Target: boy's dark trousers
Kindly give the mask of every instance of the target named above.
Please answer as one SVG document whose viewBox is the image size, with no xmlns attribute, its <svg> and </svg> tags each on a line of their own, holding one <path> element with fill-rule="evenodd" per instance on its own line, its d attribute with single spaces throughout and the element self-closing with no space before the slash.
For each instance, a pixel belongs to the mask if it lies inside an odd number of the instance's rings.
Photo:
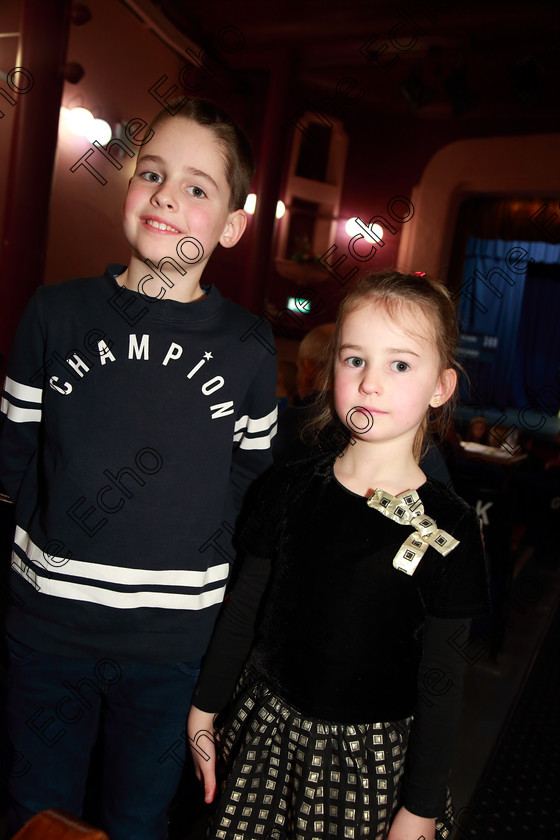
<svg viewBox="0 0 560 840">
<path fill-rule="evenodd" d="M 69 658 L 42 653 L 9 639 L 10 662 L 7 713 L 8 730 L 13 749 L 9 786 L 8 837 L 12 836 L 32 815 L 49 808 L 59 808 L 79 817 L 82 811 L 91 752 L 101 727 L 102 779 L 100 826 L 114 840 L 167 840 L 167 809 L 178 785 L 186 755 L 186 719 L 193 690 L 198 677 L 199 663 L 150 664 L 123 660 L 111 654 L 97 659 Z"/>
</svg>

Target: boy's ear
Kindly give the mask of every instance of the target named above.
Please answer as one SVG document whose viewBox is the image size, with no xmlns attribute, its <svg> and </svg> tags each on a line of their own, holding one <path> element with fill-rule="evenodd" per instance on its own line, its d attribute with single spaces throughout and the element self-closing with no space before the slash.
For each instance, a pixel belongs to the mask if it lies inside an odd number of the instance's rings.
<svg viewBox="0 0 560 840">
<path fill-rule="evenodd" d="M 457 372 L 451 368 L 443 371 L 438 382 L 437 388 L 430 402 L 430 406 L 435 407 L 441 406 L 450 399 L 454 392 L 457 384 Z"/>
<path fill-rule="evenodd" d="M 229 214 L 228 220 L 219 242 L 224 248 L 230 248 L 237 244 L 244 232 L 247 224 L 247 213 L 242 209 L 238 209 Z"/>
</svg>

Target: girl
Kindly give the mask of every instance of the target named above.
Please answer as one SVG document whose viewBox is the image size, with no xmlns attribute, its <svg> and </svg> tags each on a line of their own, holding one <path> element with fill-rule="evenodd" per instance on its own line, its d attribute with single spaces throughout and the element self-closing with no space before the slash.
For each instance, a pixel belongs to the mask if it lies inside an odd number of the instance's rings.
<svg viewBox="0 0 560 840">
<path fill-rule="evenodd" d="M 323 454 L 272 473 L 241 536 L 248 554 L 238 581 L 218 622 L 195 695 L 187 726 L 197 774 L 204 784 L 207 803 L 215 797 L 214 717 L 226 704 L 249 651 L 250 656 L 235 693 L 233 707 L 216 734 L 229 773 L 210 835 L 218 840 L 308 840 L 367 837 L 377 840 L 434 840 L 437 819 L 446 809 L 452 738 L 459 708 L 462 667 L 461 649 L 468 637 L 468 618 L 486 612 L 489 599 L 477 513 L 445 486 L 425 476 L 418 465 L 430 412 L 449 412 L 458 379 L 453 355 L 457 334 L 454 309 L 446 288 L 424 276 L 386 272 L 362 277 L 340 306 L 325 385 L 315 422 Z M 437 837 L 447 837 L 450 829 L 438 821 Z M 335 441 L 329 452 L 324 440 Z"/>
</svg>

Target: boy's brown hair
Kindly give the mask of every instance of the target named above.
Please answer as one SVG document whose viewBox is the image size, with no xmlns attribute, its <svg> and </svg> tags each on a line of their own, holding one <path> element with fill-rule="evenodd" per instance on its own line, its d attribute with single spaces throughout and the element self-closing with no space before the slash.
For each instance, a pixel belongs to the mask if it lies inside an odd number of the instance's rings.
<svg viewBox="0 0 560 840">
<path fill-rule="evenodd" d="M 224 110 L 210 101 L 197 98 L 190 98 L 175 114 L 164 108 L 152 121 L 148 129 L 155 129 L 164 122 L 174 119 L 189 119 L 209 129 L 217 139 L 223 152 L 226 175 L 230 190 L 229 212 L 243 208 L 254 176 L 254 159 L 248 139 L 229 114 Z M 172 109 L 180 104 L 180 99 L 168 103 Z"/>
</svg>

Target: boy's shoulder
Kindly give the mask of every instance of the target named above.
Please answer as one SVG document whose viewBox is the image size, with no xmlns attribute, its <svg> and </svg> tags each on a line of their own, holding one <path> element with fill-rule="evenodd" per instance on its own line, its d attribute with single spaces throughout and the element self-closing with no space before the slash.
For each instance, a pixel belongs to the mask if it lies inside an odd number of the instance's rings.
<svg viewBox="0 0 560 840">
<path fill-rule="evenodd" d="M 228 318 L 232 318 L 240 324 L 253 325 L 260 324 L 263 331 L 266 330 L 271 332 L 269 323 L 259 316 L 256 315 L 242 305 L 238 304 L 229 298 L 223 297 L 219 289 L 214 285 L 204 288 L 209 294 L 214 295 L 221 300 L 222 306 L 227 310 Z"/>
<path fill-rule="evenodd" d="M 223 297 L 216 286 L 205 287 L 208 298 L 213 299 L 212 305 L 206 310 L 215 320 L 211 329 L 218 331 L 226 339 L 236 339 L 236 344 L 242 352 L 244 357 L 248 352 L 255 362 L 267 356 L 271 357 L 275 369 L 276 365 L 276 348 L 270 322 L 264 318 L 259 316 L 228 298 Z"/>
<path fill-rule="evenodd" d="M 66 300 L 84 300 L 84 296 L 89 297 L 90 293 L 95 294 L 104 288 L 110 289 L 113 278 L 123 271 L 125 266 L 114 264 L 109 264 L 104 272 L 98 275 L 70 279 L 57 283 L 39 286 L 36 291 L 37 298 L 43 303 L 52 303 L 57 304 Z"/>
</svg>

